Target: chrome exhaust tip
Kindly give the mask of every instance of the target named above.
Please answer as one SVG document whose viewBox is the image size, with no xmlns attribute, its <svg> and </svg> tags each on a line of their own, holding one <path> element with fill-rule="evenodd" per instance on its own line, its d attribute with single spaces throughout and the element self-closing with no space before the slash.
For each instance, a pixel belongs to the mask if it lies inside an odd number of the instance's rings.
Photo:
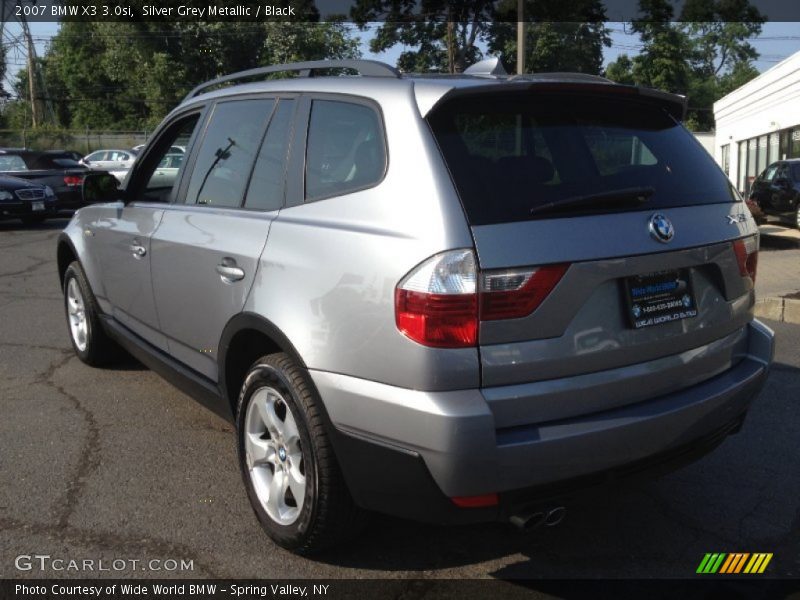
<svg viewBox="0 0 800 600">
<path fill-rule="evenodd" d="M 509 520 L 511 524 L 518 528 L 521 531 L 528 532 L 533 531 L 543 526 L 549 527 L 553 527 L 562 522 L 566 514 L 566 508 L 562 506 L 557 506 L 546 510 L 524 511 L 518 514 L 511 516 Z"/>
</svg>

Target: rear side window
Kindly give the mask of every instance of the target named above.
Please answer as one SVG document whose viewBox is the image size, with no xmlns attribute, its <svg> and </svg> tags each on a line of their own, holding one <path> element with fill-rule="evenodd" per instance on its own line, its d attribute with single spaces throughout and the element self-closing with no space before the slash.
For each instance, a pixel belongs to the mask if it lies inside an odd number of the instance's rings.
<svg viewBox="0 0 800 600">
<path fill-rule="evenodd" d="M 226 207 L 240 207 L 267 120 L 275 104 L 275 99 L 255 99 L 221 102 L 216 106 L 199 149 L 187 192 L 186 203 Z"/>
<path fill-rule="evenodd" d="M 726 177 L 708 154 L 683 127 L 660 108 L 640 100 L 596 95 L 522 92 L 461 97 L 444 102 L 428 119 L 455 183 L 471 224 L 477 225 L 600 212 L 627 210 L 639 210 L 710 203 L 733 202 L 736 198 Z M 646 190 L 646 202 L 610 202 L 616 191 Z M 534 210 L 549 204 L 561 202 L 574 208 Z M 575 201 L 587 196 L 597 196 L 597 200 Z"/>
<path fill-rule="evenodd" d="M 282 207 L 284 198 L 284 174 L 288 153 L 289 138 L 295 101 L 291 99 L 281 99 L 270 122 L 255 165 L 245 200 L 245 208 L 269 211 L 276 210 Z"/>
<path fill-rule="evenodd" d="M 346 193 L 373 186 L 383 178 L 386 165 L 386 153 L 380 119 L 376 111 L 366 105 L 339 101 L 315 100 L 312 104 L 307 143 L 305 190 L 306 200 L 313 200 Z"/>
<path fill-rule="evenodd" d="M 28 170 L 24 160 L 19 155 L 6 155 L 4 156 L 0 156 L 0 171 L 24 171 Z"/>
</svg>

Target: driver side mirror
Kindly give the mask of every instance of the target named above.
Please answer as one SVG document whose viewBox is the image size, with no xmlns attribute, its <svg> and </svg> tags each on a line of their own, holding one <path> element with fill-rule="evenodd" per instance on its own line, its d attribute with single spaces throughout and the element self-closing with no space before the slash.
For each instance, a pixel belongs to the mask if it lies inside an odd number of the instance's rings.
<svg viewBox="0 0 800 600">
<path fill-rule="evenodd" d="M 82 186 L 82 195 L 85 203 L 96 203 L 113 202 L 119 200 L 124 200 L 124 192 L 119 188 L 120 184 L 116 177 L 106 172 L 89 172 L 84 175 Z"/>
</svg>

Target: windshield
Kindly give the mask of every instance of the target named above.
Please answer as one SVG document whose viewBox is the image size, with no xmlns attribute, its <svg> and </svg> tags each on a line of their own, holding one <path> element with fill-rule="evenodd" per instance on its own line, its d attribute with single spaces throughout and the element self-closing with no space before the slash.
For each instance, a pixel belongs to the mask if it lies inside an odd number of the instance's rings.
<svg viewBox="0 0 800 600">
<path fill-rule="evenodd" d="M 710 156 L 685 129 L 659 108 L 636 99 L 569 94 L 508 92 L 504 94 L 478 95 L 451 99 L 436 109 L 429 120 L 472 225 L 569 216 L 599 211 L 637 210 L 710 203 L 731 202 L 737 199 L 727 179 Z M 622 203 L 614 200 L 615 193 L 640 188 L 652 188 L 645 203 Z M 555 212 L 536 208 L 564 201 L 566 209 Z M 592 202 L 579 202 L 568 208 L 569 200 L 585 196 L 596 199 Z"/>
</svg>

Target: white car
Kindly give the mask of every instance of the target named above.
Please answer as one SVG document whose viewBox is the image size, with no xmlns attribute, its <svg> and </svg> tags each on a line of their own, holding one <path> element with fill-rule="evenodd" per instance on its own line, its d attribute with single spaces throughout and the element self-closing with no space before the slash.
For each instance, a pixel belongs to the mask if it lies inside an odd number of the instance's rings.
<svg viewBox="0 0 800 600">
<path fill-rule="evenodd" d="M 98 150 L 82 158 L 81 162 L 87 167 L 112 171 L 119 170 L 128 170 L 134 163 L 136 156 L 132 151 L 122 150 Z"/>
</svg>

